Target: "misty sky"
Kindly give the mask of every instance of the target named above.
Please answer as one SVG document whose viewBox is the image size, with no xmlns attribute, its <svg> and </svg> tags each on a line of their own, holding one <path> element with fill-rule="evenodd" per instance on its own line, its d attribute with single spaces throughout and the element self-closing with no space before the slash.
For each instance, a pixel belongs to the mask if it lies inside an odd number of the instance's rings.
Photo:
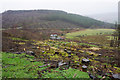
<svg viewBox="0 0 120 80">
<path fill-rule="evenodd" d="M 118 6 L 118 1 L 120 0 L 0 0 L 0 12 L 3 12 L 7 10 L 23 10 L 44 9 L 58 10 L 62 10 L 70 13 L 74 13 L 84 15 L 98 14 L 105 13 L 113 12 L 117 12 L 118 8 L 117 10 Z"/>
</svg>

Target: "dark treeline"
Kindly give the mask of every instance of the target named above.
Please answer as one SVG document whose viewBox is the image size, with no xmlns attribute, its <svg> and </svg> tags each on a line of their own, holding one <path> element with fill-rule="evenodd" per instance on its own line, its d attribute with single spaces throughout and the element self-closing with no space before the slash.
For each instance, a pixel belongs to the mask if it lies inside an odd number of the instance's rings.
<svg viewBox="0 0 120 80">
<path fill-rule="evenodd" d="M 87 17 L 79 15 L 67 13 L 67 12 L 56 10 L 18 10 L 14 11 L 11 10 L 7 11 L 3 13 L 2 14 L 2 18 L 3 28 L 12 28 L 16 27 L 31 28 L 81 28 L 79 27 L 88 28 L 113 28 L 113 25 L 109 23 L 107 23 L 100 21 Z"/>
</svg>

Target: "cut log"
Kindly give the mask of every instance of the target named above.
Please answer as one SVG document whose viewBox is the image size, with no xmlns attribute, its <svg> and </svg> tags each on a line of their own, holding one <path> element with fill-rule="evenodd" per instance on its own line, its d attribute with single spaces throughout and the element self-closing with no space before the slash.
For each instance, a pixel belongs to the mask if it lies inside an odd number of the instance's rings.
<svg viewBox="0 0 120 80">
<path fill-rule="evenodd" d="M 38 67 L 41 68 L 49 65 L 51 64 L 46 64 L 44 65 Z"/>
<path fill-rule="evenodd" d="M 85 65 L 82 66 L 82 71 L 87 72 L 87 66 Z"/>
<path fill-rule="evenodd" d="M 91 61 L 88 59 L 82 59 L 82 63 L 89 63 Z"/>
</svg>

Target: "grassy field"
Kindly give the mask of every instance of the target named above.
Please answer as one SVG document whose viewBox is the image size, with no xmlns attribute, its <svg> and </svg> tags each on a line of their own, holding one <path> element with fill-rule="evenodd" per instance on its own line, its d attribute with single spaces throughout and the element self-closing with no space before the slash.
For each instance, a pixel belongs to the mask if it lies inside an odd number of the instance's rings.
<svg viewBox="0 0 120 80">
<path fill-rule="evenodd" d="M 86 42 L 98 44 L 105 45 L 109 46 L 110 42 L 110 40 L 113 38 L 109 36 L 111 36 L 111 34 L 116 30 L 112 29 L 88 29 L 84 30 L 75 32 L 69 33 L 66 34 L 66 38 L 80 41 L 85 41 Z"/>
<path fill-rule="evenodd" d="M 85 36 L 96 35 L 109 34 L 113 33 L 115 30 L 113 29 L 85 29 L 87 30 L 80 31 L 69 33 L 66 34 L 66 38 L 72 38 L 79 37 L 82 36 L 80 37 Z"/>
</svg>

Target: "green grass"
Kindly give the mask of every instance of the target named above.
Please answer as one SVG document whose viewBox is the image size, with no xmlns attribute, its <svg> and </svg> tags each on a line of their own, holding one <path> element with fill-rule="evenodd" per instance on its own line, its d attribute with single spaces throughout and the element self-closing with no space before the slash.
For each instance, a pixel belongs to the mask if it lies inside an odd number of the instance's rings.
<svg viewBox="0 0 120 80">
<path fill-rule="evenodd" d="M 37 70 L 41 71 L 41 70 L 46 68 L 47 67 L 39 68 L 37 67 L 40 66 L 45 65 L 41 62 L 36 62 L 38 61 L 34 62 L 30 62 L 31 59 L 34 59 L 34 57 L 29 55 L 23 54 L 25 53 L 21 54 L 15 54 L 2 52 L 2 60 L 3 64 L 2 67 L 3 65 L 2 73 L 2 77 L 5 78 L 37 78 L 38 77 Z"/>
<path fill-rule="evenodd" d="M 76 73 L 76 76 L 74 78 L 79 78 L 83 79 L 81 78 L 88 79 L 89 77 L 89 75 L 85 72 L 83 72 L 79 70 L 70 68 L 66 70 L 62 70 L 62 71 L 57 68 L 56 70 L 51 70 L 52 72 L 51 73 L 47 72 L 42 75 L 46 78 L 66 78 L 64 77 L 69 78 L 73 78 L 73 77 Z"/>
<path fill-rule="evenodd" d="M 80 31 L 69 33 L 68 32 L 65 36 L 67 37 L 65 38 L 72 38 L 70 39 L 77 37 L 83 36 L 84 35 L 85 36 L 96 35 L 109 34 L 113 33 L 115 30 L 113 29 L 85 29 L 87 30 Z"/>
<path fill-rule="evenodd" d="M 16 54 L 10 53 L 1 52 L 2 54 L 2 61 L 3 63 L 2 68 L 3 66 L 2 71 L 2 77 L 5 78 L 39 78 L 39 74 L 38 76 L 37 71 L 40 71 L 47 68 L 47 66 L 45 67 L 40 68 L 37 66 L 40 66 L 45 65 L 41 62 L 36 62 L 38 61 L 32 62 L 30 61 L 36 59 L 32 56 L 28 55 L 24 53 L 20 54 Z M 49 71 L 42 73 L 42 77 L 40 78 L 66 78 L 64 77 L 69 78 L 73 78 L 73 77 L 76 73 L 76 76 L 74 78 L 89 78 L 88 74 L 85 72 L 83 72 L 79 70 L 70 68 L 66 70 L 59 70 L 59 68 L 55 69 L 50 69 L 51 72 L 47 72 Z M 82 79 L 84 80 L 86 79 Z M 56 71 L 58 72 L 55 72 Z"/>
</svg>

